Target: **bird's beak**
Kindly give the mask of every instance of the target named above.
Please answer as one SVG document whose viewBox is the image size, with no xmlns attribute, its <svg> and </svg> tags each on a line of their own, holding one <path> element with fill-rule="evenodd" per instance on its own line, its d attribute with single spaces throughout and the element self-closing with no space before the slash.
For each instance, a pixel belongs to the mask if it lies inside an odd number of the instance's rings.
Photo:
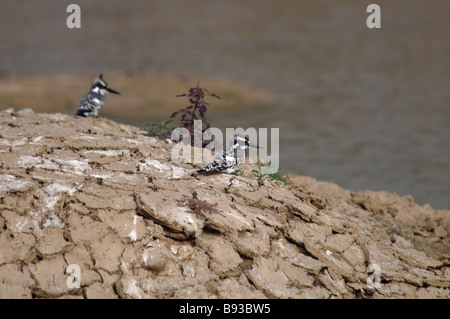
<svg viewBox="0 0 450 319">
<path fill-rule="evenodd" d="M 106 90 L 111 93 L 117 94 L 121 94 L 120 93 L 112 89 L 107 87 Z"/>
<path fill-rule="evenodd" d="M 249 147 L 260 149 L 264 149 L 265 148 L 261 147 L 258 145 L 251 143 L 249 143 Z"/>
</svg>

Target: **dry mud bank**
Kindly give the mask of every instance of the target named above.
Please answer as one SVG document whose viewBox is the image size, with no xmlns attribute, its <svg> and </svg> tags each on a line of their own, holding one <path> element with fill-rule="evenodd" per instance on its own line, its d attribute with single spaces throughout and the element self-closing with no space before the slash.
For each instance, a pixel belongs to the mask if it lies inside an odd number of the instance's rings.
<svg viewBox="0 0 450 319">
<path fill-rule="evenodd" d="M 243 164 L 244 176 L 220 175 L 194 177 L 190 175 L 195 166 L 188 163 L 172 163 L 170 154 L 173 144 L 144 136 L 140 129 L 103 119 L 77 119 L 61 114 L 39 114 L 27 109 L 0 111 L 0 298 L 11 298 L 450 298 L 450 211 L 416 205 L 411 198 L 388 193 L 367 191 L 352 193 L 334 184 L 300 176 L 287 175 L 288 185 L 279 185 L 267 180 L 258 181 L 250 173 L 257 165 Z M 195 193 L 198 199 L 217 205 L 218 213 L 191 214 L 182 204 Z M 366 271 L 369 264 L 379 268 L 380 281 L 376 288 L 366 282 L 377 283 L 377 277 Z M 70 264 L 79 267 L 80 286 L 74 285 Z"/>
</svg>

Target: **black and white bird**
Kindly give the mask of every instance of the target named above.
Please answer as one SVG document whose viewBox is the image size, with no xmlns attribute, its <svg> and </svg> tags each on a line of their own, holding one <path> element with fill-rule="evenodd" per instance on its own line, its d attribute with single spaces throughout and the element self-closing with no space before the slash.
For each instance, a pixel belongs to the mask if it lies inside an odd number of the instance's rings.
<svg viewBox="0 0 450 319">
<path fill-rule="evenodd" d="M 81 117 L 85 118 L 90 116 L 94 117 L 98 117 L 98 112 L 103 106 L 105 102 L 105 93 L 108 92 L 116 94 L 120 94 L 120 93 L 108 87 L 108 84 L 103 80 L 102 74 L 101 73 L 93 82 L 90 90 L 91 91 L 84 95 L 80 102 L 79 101 L 78 111 L 75 115 L 75 117 Z"/>
<path fill-rule="evenodd" d="M 259 146 L 251 143 L 250 142 L 247 136 L 234 135 L 230 145 L 228 148 L 224 148 L 214 159 L 214 160 L 205 167 L 201 169 L 196 171 L 196 173 L 203 174 L 210 174 L 223 172 L 228 174 L 232 174 L 235 170 L 238 165 L 242 163 L 245 159 L 246 151 L 249 147 L 260 148 Z"/>
</svg>

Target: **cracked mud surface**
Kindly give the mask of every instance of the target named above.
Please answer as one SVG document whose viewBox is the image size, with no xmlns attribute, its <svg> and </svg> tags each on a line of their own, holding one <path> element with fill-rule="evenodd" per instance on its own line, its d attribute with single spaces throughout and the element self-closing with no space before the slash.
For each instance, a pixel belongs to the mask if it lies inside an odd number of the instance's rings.
<svg viewBox="0 0 450 319">
<path fill-rule="evenodd" d="M 243 164 L 244 176 L 220 175 L 192 177 L 191 172 L 200 166 L 170 161 L 172 144 L 145 136 L 140 129 L 103 119 L 76 119 L 62 114 L 36 114 L 27 109 L 17 112 L 13 110 L 0 112 L 0 298 L 450 298 L 450 211 L 416 205 L 411 198 L 383 192 L 349 192 L 332 183 L 321 182 L 309 177 L 287 175 L 288 185 L 277 185 L 267 179 L 259 183 L 250 173 L 256 164 Z M 218 206 L 219 213 L 190 214 L 181 204 L 186 197 L 192 198 L 194 191 L 199 199 Z M 369 264 L 379 266 L 380 287 L 370 288 L 367 283 Z M 78 265 L 80 272 L 79 287 L 67 284 L 72 275 L 69 265 Z"/>
</svg>

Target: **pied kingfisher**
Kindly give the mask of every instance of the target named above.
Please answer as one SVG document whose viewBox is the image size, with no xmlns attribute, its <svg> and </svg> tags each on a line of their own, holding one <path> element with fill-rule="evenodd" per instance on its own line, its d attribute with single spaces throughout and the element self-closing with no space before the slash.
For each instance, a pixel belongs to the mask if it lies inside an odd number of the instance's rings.
<svg viewBox="0 0 450 319">
<path fill-rule="evenodd" d="M 224 148 L 214 159 L 214 160 L 205 167 L 201 169 L 196 171 L 196 173 L 208 174 L 224 172 L 229 174 L 233 173 L 238 165 L 244 161 L 246 153 L 246 151 L 249 147 L 260 148 L 260 147 L 249 142 L 248 136 L 234 135 L 230 145 L 228 148 Z"/>
<path fill-rule="evenodd" d="M 83 117 L 85 118 L 89 116 L 98 117 L 98 112 L 103 106 L 105 102 L 105 93 L 108 92 L 116 94 L 120 94 L 120 93 L 108 87 L 108 85 L 103 79 L 101 74 L 96 78 L 95 78 L 92 84 L 90 92 L 84 95 L 80 102 L 79 101 L 78 111 L 74 117 Z"/>
</svg>

